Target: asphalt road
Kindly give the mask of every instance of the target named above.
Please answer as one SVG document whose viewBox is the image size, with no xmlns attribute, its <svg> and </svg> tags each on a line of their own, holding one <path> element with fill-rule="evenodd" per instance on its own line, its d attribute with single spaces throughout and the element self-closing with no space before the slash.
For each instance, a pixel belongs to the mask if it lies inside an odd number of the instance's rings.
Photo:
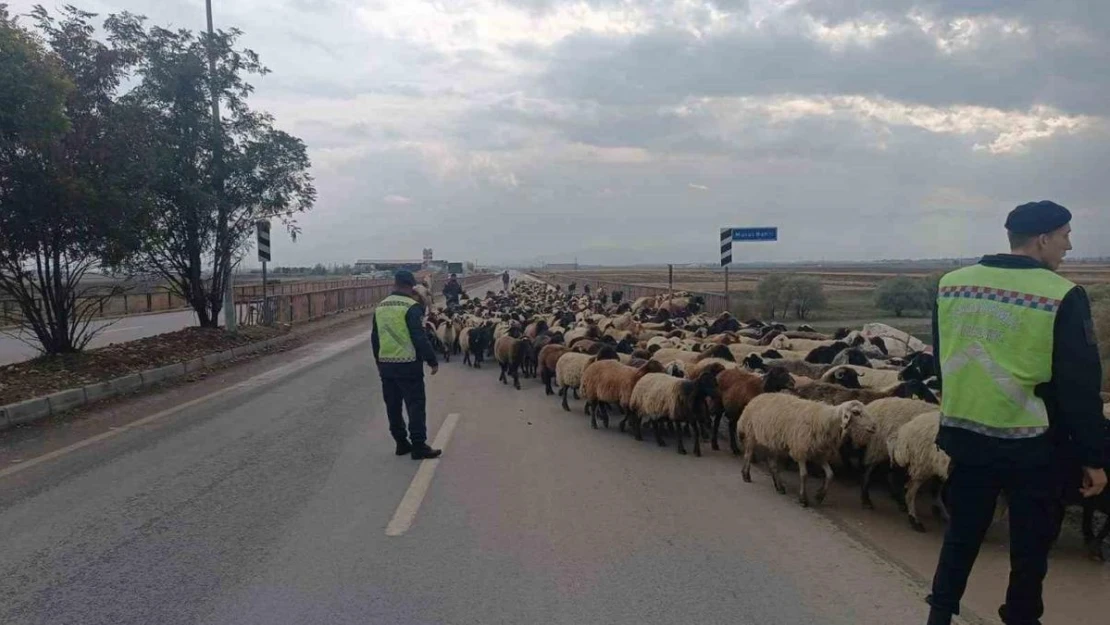
<svg viewBox="0 0 1110 625">
<path fill-rule="evenodd" d="M 179 311 L 166 313 L 132 316 L 92 322 L 89 327 L 103 328 L 90 343 L 90 347 L 99 347 L 114 343 L 119 343 L 179 330 L 197 325 L 197 318 L 193 311 Z M 0 330 L 0 365 L 10 364 L 30 359 L 40 354 L 36 348 L 37 340 L 32 333 L 15 329 Z"/>
<path fill-rule="evenodd" d="M 347 342 L 311 346 L 282 359 L 285 369 L 264 368 L 229 386 L 217 397 L 150 398 L 79 427 L 100 428 L 99 434 L 35 432 L 0 444 L 0 623 L 17 624 L 461 624 L 809 624 L 882 625 L 921 622 L 923 592 L 911 578 L 847 535 L 818 513 L 800 509 L 790 497 L 741 483 L 736 461 L 721 454 L 696 460 L 610 430 L 593 432 L 581 412 L 567 414 L 531 379 L 520 392 L 497 383 L 494 369 L 466 370 L 457 359 L 428 379 L 430 431 L 434 436 L 450 414 L 457 425 L 441 460 L 422 463 L 394 456 L 364 329 Z M 436 470 L 405 534 L 390 537 L 385 533 L 422 464 Z M 183 405 L 170 415 L 158 410 Z"/>
</svg>

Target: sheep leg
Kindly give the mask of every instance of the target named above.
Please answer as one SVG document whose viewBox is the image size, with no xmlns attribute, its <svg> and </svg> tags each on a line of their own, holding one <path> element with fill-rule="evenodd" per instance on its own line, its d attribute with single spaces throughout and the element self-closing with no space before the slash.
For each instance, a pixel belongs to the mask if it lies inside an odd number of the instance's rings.
<svg viewBox="0 0 1110 625">
<path fill-rule="evenodd" d="M 545 368 L 541 374 L 541 378 L 545 388 L 545 395 L 550 396 L 555 394 L 551 386 L 552 376 L 550 372 Z"/>
<path fill-rule="evenodd" d="M 570 412 L 570 410 L 567 399 L 569 387 L 564 386 L 560 389 L 559 393 L 561 397 L 561 406 L 565 411 Z"/>
<path fill-rule="evenodd" d="M 693 424 L 694 434 L 693 440 L 694 442 L 694 453 L 695 457 L 702 457 L 701 449 L 701 445 L 700 445 L 703 432 L 701 430 L 701 426 L 698 420 L 695 420 Z"/>
<path fill-rule="evenodd" d="M 744 451 L 743 463 L 741 472 L 743 481 L 747 483 L 751 483 L 751 466 L 754 453 L 754 445 L 746 440 Z"/>
<path fill-rule="evenodd" d="M 574 400 L 578 400 L 580 399 L 577 386 L 576 388 L 575 386 L 573 389 Z"/>
<path fill-rule="evenodd" d="M 679 454 L 684 455 L 688 454 L 684 445 L 684 430 L 686 426 L 679 426 L 677 434 L 677 450 Z M 694 436 L 695 448 L 697 445 L 697 434 L 695 431 Z"/>
<path fill-rule="evenodd" d="M 658 446 L 662 447 L 666 446 L 662 433 L 664 424 L 662 424 L 660 419 L 655 419 L 653 422 L 653 426 Z"/>
<path fill-rule="evenodd" d="M 643 442 L 642 425 L 642 419 L 630 410 L 628 419 L 630 419 L 635 440 L 639 442 Z"/>
<path fill-rule="evenodd" d="M 833 478 L 833 470 L 831 466 L 827 461 L 821 465 L 824 472 L 824 481 L 815 496 L 817 504 L 822 504 L 826 496 L 830 484 Z"/>
<path fill-rule="evenodd" d="M 511 368 L 511 372 L 513 380 L 513 385 L 516 390 L 521 390 L 520 378 L 519 374 L 519 370 L 518 366 L 514 365 Z"/>
<path fill-rule="evenodd" d="M 799 499 L 798 500 L 801 506 L 808 507 L 809 503 L 807 487 L 807 481 L 808 469 L 806 461 L 804 459 L 798 461 L 800 485 Z"/>
<path fill-rule="evenodd" d="M 888 483 L 892 497 L 896 502 L 900 511 L 904 513 L 908 511 L 905 495 L 906 483 L 901 472 L 892 465 L 888 477 Z"/>
<path fill-rule="evenodd" d="M 605 429 L 609 429 L 610 425 L 609 412 L 609 406 L 607 402 L 599 402 L 601 411 L 601 418 Z"/>
<path fill-rule="evenodd" d="M 500 371 L 499 381 L 504 384 L 507 384 L 506 373 L 506 367 L 505 363 L 501 363 L 500 366 L 501 373 Z"/>
<path fill-rule="evenodd" d="M 711 437 L 711 449 L 715 451 L 719 451 L 718 436 L 720 423 L 723 417 L 723 411 L 718 411 L 713 418 Z"/>
<path fill-rule="evenodd" d="M 772 453 L 768 458 L 768 468 L 771 474 L 773 484 L 776 491 L 780 494 L 786 494 L 786 487 L 782 484 L 779 472 L 778 456 Z"/>
<path fill-rule="evenodd" d="M 470 355 L 469 351 L 468 351 L 464 353 L 463 364 L 467 366 L 471 365 Z"/>
<path fill-rule="evenodd" d="M 918 532 L 924 533 L 926 529 L 923 523 L 917 518 L 916 509 L 916 499 L 917 493 L 923 483 L 916 478 L 912 478 L 906 489 L 905 499 L 908 512 L 908 517 L 911 528 Z"/>
<path fill-rule="evenodd" d="M 598 429 L 597 420 L 597 413 L 599 409 L 597 400 L 588 400 L 585 405 L 586 414 L 590 415 L 591 419 L 591 427 L 596 430 Z"/>
<path fill-rule="evenodd" d="M 872 480 L 873 474 L 878 464 L 872 464 L 865 468 L 861 484 L 861 503 L 864 508 L 874 510 L 874 505 L 870 496 L 869 491 Z"/>
<path fill-rule="evenodd" d="M 729 441 L 731 450 L 734 455 L 740 455 L 740 450 L 738 440 L 738 427 L 739 413 L 734 415 L 730 414 L 728 417 Z"/>
</svg>

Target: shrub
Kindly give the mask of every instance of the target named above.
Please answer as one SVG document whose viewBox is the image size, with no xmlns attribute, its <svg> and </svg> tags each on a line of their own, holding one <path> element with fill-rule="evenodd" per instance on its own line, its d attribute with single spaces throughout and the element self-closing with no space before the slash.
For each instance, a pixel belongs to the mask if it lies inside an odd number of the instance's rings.
<svg viewBox="0 0 1110 625">
<path fill-rule="evenodd" d="M 901 317 L 906 310 L 930 310 L 933 301 L 930 295 L 930 289 L 934 288 L 923 280 L 915 279 L 905 276 L 898 277 L 882 281 L 876 292 L 876 306 L 880 308 L 894 313 L 896 317 Z"/>
</svg>

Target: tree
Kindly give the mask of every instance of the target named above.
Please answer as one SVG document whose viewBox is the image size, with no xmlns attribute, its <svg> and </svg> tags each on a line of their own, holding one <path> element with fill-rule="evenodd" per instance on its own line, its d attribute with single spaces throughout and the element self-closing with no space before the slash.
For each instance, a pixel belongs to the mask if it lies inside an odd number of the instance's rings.
<svg viewBox="0 0 1110 625">
<path fill-rule="evenodd" d="M 785 312 L 789 302 L 788 295 L 786 291 L 788 280 L 787 276 L 777 273 L 772 273 L 763 277 L 759 282 L 757 288 L 757 296 L 769 318 L 774 319 L 779 311 Z"/>
<path fill-rule="evenodd" d="M 116 94 L 134 56 L 112 44 L 98 40 L 90 21 L 95 15 L 67 6 L 58 21 L 39 6 L 31 13 L 46 41 L 38 39 L 19 27 L 0 6 L 0 173 L 0 289 L 17 299 L 24 324 L 30 328 L 46 354 L 80 351 L 96 333 L 89 326 L 101 302 L 119 289 L 90 287 L 85 281 L 86 274 L 95 267 L 118 267 L 136 249 L 147 210 L 144 125 L 135 110 L 119 103 Z M 122 25 L 135 19 L 125 15 L 119 18 Z"/>
<path fill-rule="evenodd" d="M 930 287 L 923 281 L 904 276 L 900 276 L 881 282 L 875 294 L 877 307 L 894 313 L 896 317 L 902 317 L 906 310 L 924 310 L 929 308 L 935 297 L 930 295 L 929 291 Z"/>
<path fill-rule="evenodd" d="M 310 209 L 316 197 L 304 142 L 274 127 L 272 116 L 250 109 L 246 100 L 253 90 L 244 75 L 268 73 L 253 51 L 235 48 L 240 31 L 220 31 L 210 38 L 188 30 L 144 29 L 129 23 L 112 29 L 113 38 L 131 47 L 141 60 L 136 70 L 141 81 L 129 96 L 131 101 L 149 111 L 155 122 L 155 158 L 158 174 L 154 187 L 159 209 L 154 235 L 146 241 L 138 268 L 160 274 L 196 311 L 201 327 L 217 327 L 227 280 L 259 219 L 277 219 L 295 237 L 298 231 L 294 215 Z M 218 95 L 224 113 L 216 131 L 210 97 L 213 89 Z M 208 51 L 215 57 L 215 76 L 208 71 Z"/>
<path fill-rule="evenodd" d="M 788 277 L 784 289 L 784 299 L 789 302 L 788 306 L 793 308 L 797 319 L 804 320 L 811 311 L 823 308 L 827 305 L 827 298 L 824 292 L 822 283 L 819 278 L 812 276 L 804 276 L 796 275 Z"/>
</svg>

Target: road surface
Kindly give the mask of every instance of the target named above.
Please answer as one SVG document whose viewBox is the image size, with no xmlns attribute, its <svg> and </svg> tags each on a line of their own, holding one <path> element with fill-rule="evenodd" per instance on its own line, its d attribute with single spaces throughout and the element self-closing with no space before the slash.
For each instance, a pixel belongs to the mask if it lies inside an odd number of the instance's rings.
<svg viewBox="0 0 1110 625">
<path fill-rule="evenodd" d="M 90 343 L 90 347 L 99 347 L 114 343 L 119 343 L 179 330 L 197 325 L 196 314 L 190 310 L 173 312 L 125 317 L 114 319 L 93 321 L 90 327 L 103 328 Z M 36 348 L 37 340 L 32 333 L 15 329 L 0 330 L 0 366 L 24 361 L 36 357 L 39 353 Z"/>
<path fill-rule="evenodd" d="M 784 624 L 884 625 L 920 622 L 922 589 L 909 577 L 842 532 L 817 512 L 802 510 L 789 498 L 740 482 L 737 464 L 722 454 L 696 460 L 613 431 L 592 431 L 579 409 L 568 415 L 530 379 L 522 392 L 497 383 L 495 371 L 466 369 L 455 359 L 429 380 L 429 431 L 447 444 L 443 459 L 421 463 L 394 456 L 364 328 L 355 334 L 302 348 L 269 365 L 140 400 L 58 429 L 18 433 L 0 446 L 0 623 L 19 624 L 409 624 Z M 221 388 L 217 397 L 194 396 Z"/>
</svg>

